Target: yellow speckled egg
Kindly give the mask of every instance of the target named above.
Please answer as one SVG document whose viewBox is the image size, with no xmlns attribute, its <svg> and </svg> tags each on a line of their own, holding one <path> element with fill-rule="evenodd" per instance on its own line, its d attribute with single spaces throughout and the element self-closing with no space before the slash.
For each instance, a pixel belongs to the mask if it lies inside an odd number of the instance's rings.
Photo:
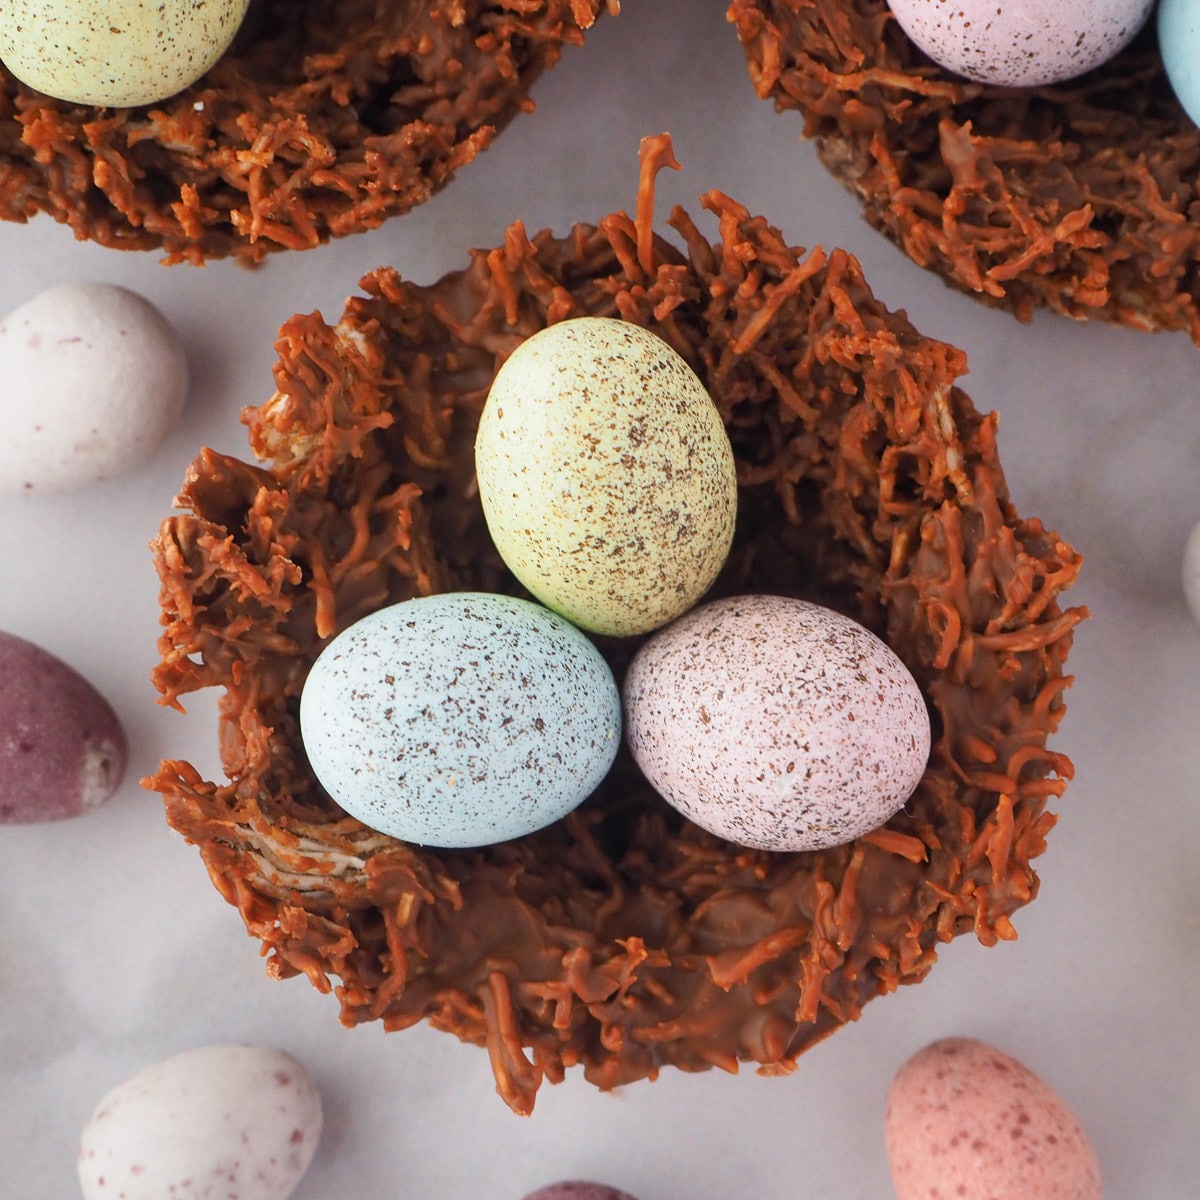
<svg viewBox="0 0 1200 1200">
<path fill-rule="evenodd" d="M 249 8 L 249 0 L 5 0 L 0 7 L 0 62 L 22 82 L 49 96 L 70 102 L 113 107 L 131 107 L 167 99 L 197 80 L 215 64 L 232 41 Z"/>
<path fill-rule="evenodd" d="M 709 588 L 726 559 L 732 539 L 737 501 L 735 463 L 723 422 L 706 389 L 683 358 L 662 339 L 638 325 L 614 319 L 586 317 L 553 324 L 523 342 L 498 371 L 482 413 L 475 450 L 480 495 L 489 530 L 506 565 L 537 599 L 581 628 L 623 637 L 657 629 L 691 607 Z"/>
</svg>

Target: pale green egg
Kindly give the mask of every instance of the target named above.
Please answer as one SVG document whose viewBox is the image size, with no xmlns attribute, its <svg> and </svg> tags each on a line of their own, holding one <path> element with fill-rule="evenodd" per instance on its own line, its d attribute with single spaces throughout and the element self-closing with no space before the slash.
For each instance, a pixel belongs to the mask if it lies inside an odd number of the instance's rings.
<svg viewBox="0 0 1200 1200">
<path fill-rule="evenodd" d="M 475 447 L 477 476 L 484 513 L 498 551 L 519 581 L 540 601 L 580 627 L 599 633 L 627 636 L 659 628 L 694 605 L 710 587 L 729 554 L 736 514 L 737 488 L 733 452 L 721 417 L 700 380 L 681 356 L 662 339 L 637 325 L 614 319 L 586 317 L 554 324 L 523 342 L 498 371 L 482 414 Z"/>
<path fill-rule="evenodd" d="M 215 64 L 233 40 L 249 6 L 249 0 L 5 0 L 0 6 L 0 63 L 27 85 L 55 99 L 100 106 L 131 107 L 164 100 L 195 82 Z"/>
</svg>

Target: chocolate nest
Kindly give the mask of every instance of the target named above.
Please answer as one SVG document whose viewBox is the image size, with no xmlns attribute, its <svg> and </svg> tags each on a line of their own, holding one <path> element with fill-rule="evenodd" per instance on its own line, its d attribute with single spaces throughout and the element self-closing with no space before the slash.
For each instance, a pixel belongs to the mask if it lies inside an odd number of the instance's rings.
<svg viewBox="0 0 1200 1200">
<path fill-rule="evenodd" d="M 732 0 L 729 11 L 746 51 L 751 77 L 760 96 L 801 114 L 822 160 L 863 202 L 866 218 L 919 264 L 937 272 L 954 286 L 1027 319 L 1039 304 L 1076 318 L 1094 317 L 1147 330 L 1185 330 L 1200 343 L 1200 133 L 1173 96 L 1157 49 L 1153 22 L 1120 56 L 1082 77 L 1056 86 L 1014 89 L 969 82 L 938 67 L 910 42 L 882 0 Z"/>
<path fill-rule="evenodd" d="M 423 288 L 384 268 L 367 275 L 333 327 L 317 315 L 292 317 L 281 331 L 274 398 L 244 415 L 260 466 L 205 450 L 188 471 L 179 507 L 154 540 L 164 624 L 155 682 L 168 704 L 201 687 L 222 688 L 220 741 L 227 782 L 206 781 L 188 762 L 167 761 L 147 785 L 163 794 L 169 823 L 198 846 L 215 885 L 263 944 L 271 976 L 306 975 L 321 992 L 335 988 L 346 1025 L 377 1019 L 394 1031 L 423 1020 L 488 1049 L 499 1092 L 515 1111 L 529 1112 L 541 1080 L 559 1081 L 573 1065 L 603 1089 L 655 1075 L 667 1063 L 689 1071 L 755 1062 L 768 1074 L 787 1072 L 804 1049 L 859 1015 L 866 1000 L 926 976 L 940 943 L 971 929 L 985 945 L 1016 936 L 1009 917 L 1038 890 L 1031 860 L 1040 853 L 1072 765 L 1045 745 L 1063 713 L 1064 664 L 1081 609 L 1060 609 L 1059 593 L 1076 579 L 1079 557 L 1055 535 L 1013 511 L 996 455 L 996 417 L 979 415 L 953 381 L 966 369 L 962 352 L 926 337 L 874 299 L 851 255 L 791 248 L 774 228 L 719 192 L 702 197 L 720 232 L 711 245 L 683 209 L 670 214 L 679 245 L 653 232 L 654 176 L 673 158 L 666 135 L 644 142 L 636 216 L 618 213 L 560 238 L 511 225 L 501 247 L 472 253 L 469 267 Z M 519 590 L 489 541 L 473 479 L 473 431 L 496 368 L 522 340 L 551 322 L 586 314 L 615 316 L 653 328 L 695 367 L 725 419 L 738 461 L 740 512 L 733 552 L 713 594 L 761 591 L 811 598 L 845 611 L 884 637 L 915 674 L 930 707 L 935 745 L 911 803 L 885 827 L 837 850 L 777 854 L 740 848 L 689 824 L 654 793 L 624 751 L 603 786 L 568 818 L 533 836 L 473 851 L 426 850 L 374 832 L 338 810 L 307 767 L 298 731 L 297 702 L 309 665 L 333 634 L 380 605 L 448 589 Z M 619 676 L 635 644 L 601 644 Z"/>
<path fill-rule="evenodd" d="M 124 249 L 164 249 L 168 261 L 198 261 L 230 255 L 257 262 L 271 250 L 309 248 L 335 237 L 376 227 L 386 218 L 420 205 L 477 155 L 517 113 L 532 107 L 527 90 L 542 71 L 558 61 L 564 44 L 579 43 L 606 3 L 598 0 L 253 0 L 232 47 L 199 82 L 162 103 L 129 109 L 97 108 L 52 100 L 16 81 L 0 64 L 0 218 L 25 221 L 42 211 L 71 226 L 77 237 Z"/>
</svg>

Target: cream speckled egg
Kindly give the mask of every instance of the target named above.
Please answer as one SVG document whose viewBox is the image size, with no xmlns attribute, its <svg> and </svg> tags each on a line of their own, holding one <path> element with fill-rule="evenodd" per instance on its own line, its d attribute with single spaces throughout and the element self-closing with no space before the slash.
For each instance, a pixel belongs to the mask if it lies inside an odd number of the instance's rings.
<svg viewBox="0 0 1200 1200">
<path fill-rule="evenodd" d="M 310 1165 L 322 1129 L 322 1108 L 319 1094 L 307 1069 L 292 1056 L 272 1047 L 244 1045 L 210 1045 L 182 1052 L 144 1067 L 108 1092 L 97 1105 L 81 1134 L 77 1171 L 84 1200 L 166 1200 L 170 1197 L 235 1197 L 239 1200 L 286 1200 Z"/>
<path fill-rule="evenodd" d="M 922 0 L 888 0 L 893 14 L 910 39 L 934 60 L 951 71 L 979 81 L 1006 86 L 1038 86 L 1075 78 L 1113 57 L 1135 37 L 1153 10 L 1154 0 Z"/>
<path fill-rule="evenodd" d="M 544 607 L 516 597 L 458 591 L 410 600 L 371 613 L 335 637 L 313 665 L 301 694 L 300 719 L 303 744 L 317 778 L 342 808 L 370 827 L 409 842 L 442 847 L 479 846 L 525 836 L 567 815 L 601 783 L 619 747 L 621 724 L 619 693 L 608 664 L 582 632 Z"/>
<path fill-rule="evenodd" d="M 656 791 L 695 823 L 738 844 L 765 850 L 814 850 L 842 844 L 881 826 L 901 808 L 923 775 L 931 740 L 928 713 L 918 686 L 894 652 L 866 628 L 830 609 L 783 596 L 753 595 L 717 600 L 690 612 L 646 642 L 633 659 L 623 685 L 627 738 L 635 759 Z"/>
<path fill-rule="evenodd" d="M 736 474 L 731 446 L 719 413 L 693 370 L 664 340 L 635 324 L 607 318 L 581 318 L 552 325 L 523 342 L 498 371 L 483 411 L 476 442 L 476 466 L 483 509 L 496 547 L 519 581 L 544 604 L 581 627 L 604 634 L 631 635 L 660 627 L 695 603 L 711 585 L 729 553 L 737 505 Z"/>
<path fill-rule="evenodd" d="M 5 0 L 0 7 L 0 60 L 19 80 L 49 96 L 70 102 L 128 108 L 167 99 L 197 80 L 218 61 L 232 41 L 245 16 L 250 0 Z"/>
<path fill-rule="evenodd" d="M 1101 1200 L 1101 1173 L 1094 1149 L 1076 1118 L 1053 1090 L 1018 1061 L 981 1042 L 965 1038 L 947 1038 L 924 1048 L 905 1063 L 891 1085 L 885 1111 L 885 1140 L 897 1200 Z"/>
<path fill-rule="evenodd" d="M 187 394 L 188 370 L 184 349 L 173 327 L 149 301 L 126 289 L 94 281 L 59 285 L 38 294 L 0 320 L 0 493 L 74 489 L 117 474 L 146 459 L 158 446 L 181 414 Z"/>
</svg>

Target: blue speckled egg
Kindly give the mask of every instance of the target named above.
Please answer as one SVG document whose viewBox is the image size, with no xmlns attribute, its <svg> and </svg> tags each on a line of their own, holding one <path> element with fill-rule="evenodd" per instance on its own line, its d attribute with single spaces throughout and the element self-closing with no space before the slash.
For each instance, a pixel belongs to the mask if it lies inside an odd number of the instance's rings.
<svg viewBox="0 0 1200 1200">
<path fill-rule="evenodd" d="M 1157 16 L 1157 31 L 1165 71 L 1178 100 L 1194 123 L 1200 124 L 1200 4 L 1193 0 L 1160 0 Z"/>
<path fill-rule="evenodd" d="M 409 842 L 448 848 L 479 846 L 521 837 L 555 822 L 580 804 L 604 778 L 618 749 L 621 727 L 619 692 L 607 663 L 587 637 L 561 617 L 530 601 L 495 594 L 458 592 L 405 601 L 369 615 L 335 637 L 312 667 L 301 696 L 300 719 L 303 743 L 318 780 L 344 810 L 372 828 Z"/>
</svg>

